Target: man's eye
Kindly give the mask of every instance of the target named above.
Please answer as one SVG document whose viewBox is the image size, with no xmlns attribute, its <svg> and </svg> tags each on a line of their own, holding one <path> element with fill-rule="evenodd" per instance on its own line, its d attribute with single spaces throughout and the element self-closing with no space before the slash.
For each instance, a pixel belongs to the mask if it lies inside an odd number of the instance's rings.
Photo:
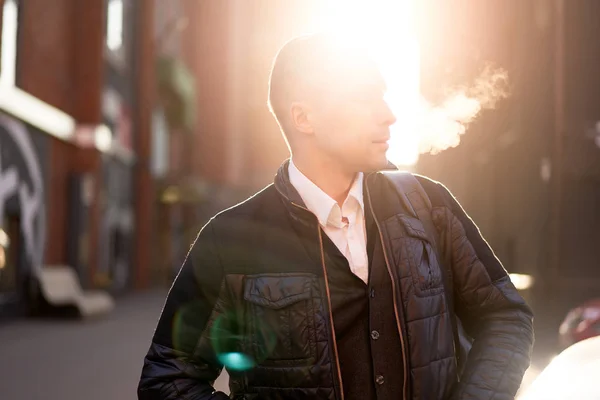
<svg viewBox="0 0 600 400">
<path fill-rule="evenodd" d="M 384 101 L 384 96 L 381 94 L 363 94 L 365 93 L 355 96 L 353 100 L 360 102 L 372 104 L 372 103 L 376 103 Z"/>
<path fill-rule="evenodd" d="M 367 90 L 358 90 L 350 93 L 350 96 L 352 99 L 366 101 L 376 101 L 383 100 L 384 98 L 384 93 L 379 91 Z"/>
</svg>

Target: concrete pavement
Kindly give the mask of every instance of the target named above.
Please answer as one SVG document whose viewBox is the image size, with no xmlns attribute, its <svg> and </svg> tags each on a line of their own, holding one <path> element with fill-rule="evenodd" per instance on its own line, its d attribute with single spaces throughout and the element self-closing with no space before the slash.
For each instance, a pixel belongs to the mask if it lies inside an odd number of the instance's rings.
<svg viewBox="0 0 600 400">
<path fill-rule="evenodd" d="M 102 319 L 86 321 L 69 321 L 25 319 L 0 325 L 0 400 L 136 400 L 136 389 L 140 374 L 143 358 L 146 352 L 165 297 L 166 291 L 153 291 L 129 296 L 118 300 L 115 311 Z M 227 377 L 223 375 L 217 382 L 218 390 L 226 390 Z"/>
<path fill-rule="evenodd" d="M 152 291 L 144 293 L 130 295 L 117 301 L 117 308 L 109 315 L 99 320 L 81 321 L 42 320 L 26 319 L 0 325 L 0 400 L 134 400 L 143 360 L 166 295 L 166 291 Z M 216 382 L 216 389 L 228 393 L 227 376 L 225 372 Z M 533 366 L 525 380 L 524 385 L 539 372 Z"/>
</svg>

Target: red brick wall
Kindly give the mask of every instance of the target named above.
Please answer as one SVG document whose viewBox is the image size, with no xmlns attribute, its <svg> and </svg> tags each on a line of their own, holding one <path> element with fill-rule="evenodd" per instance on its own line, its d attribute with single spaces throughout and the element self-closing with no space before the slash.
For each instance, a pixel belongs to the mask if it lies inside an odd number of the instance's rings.
<svg viewBox="0 0 600 400">
<path fill-rule="evenodd" d="M 104 13 L 105 5 L 103 0 L 28 0 L 23 2 L 21 11 L 17 74 L 17 85 L 33 95 L 75 117 L 77 121 L 84 123 L 99 123 L 101 118 L 101 91 L 103 79 Z"/>
<path fill-rule="evenodd" d="M 154 77 L 154 37 L 153 32 L 154 2 L 144 0 L 141 12 L 137 35 L 141 38 L 138 43 L 140 50 L 140 64 L 147 66 L 137 73 L 138 91 L 138 106 L 134 116 L 138 131 L 138 139 L 136 145 L 136 151 L 138 159 L 135 168 L 135 187 L 134 192 L 135 200 L 135 219 L 136 223 L 134 241 L 135 239 L 134 276 L 136 289 L 146 287 L 149 283 L 149 271 L 156 253 L 153 252 L 156 233 L 153 229 L 155 189 L 150 171 L 152 116 L 153 109 L 155 102 Z"/>
<path fill-rule="evenodd" d="M 57 107 L 71 115 L 73 111 L 73 60 L 74 55 L 72 51 L 74 38 L 73 23 L 73 6 L 74 0 L 26 0 L 21 7 L 20 28 L 17 68 L 17 84 L 25 90 L 44 101 Z"/>
<path fill-rule="evenodd" d="M 197 126 L 194 139 L 190 145 L 194 146 L 196 153 L 194 160 L 194 169 L 198 175 L 212 182 L 221 183 L 225 182 L 227 174 L 223 166 L 226 159 L 226 147 L 229 122 L 229 117 L 228 72 L 230 68 L 228 52 L 230 7 L 233 2 L 227 1 L 205 1 L 187 0 L 184 5 L 190 18 L 190 23 L 186 30 L 183 52 L 196 76 Z"/>
</svg>

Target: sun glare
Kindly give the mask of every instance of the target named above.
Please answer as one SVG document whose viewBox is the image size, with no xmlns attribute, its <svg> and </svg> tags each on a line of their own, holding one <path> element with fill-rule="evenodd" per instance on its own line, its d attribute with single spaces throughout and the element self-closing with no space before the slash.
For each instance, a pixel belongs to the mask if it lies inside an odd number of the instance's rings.
<svg viewBox="0 0 600 400">
<path fill-rule="evenodd" d="M 366 40 L 378 62 L 388 87 L 387 100 L 397 118 L 397 122 L 392 127 L 392 137 L 387 157 L 399 166 L 411 166 L 417 162 L 419 151 L 419 139 L 418 126 L 419 116 L 422 112 L 419 84 L 419 48 L 412 18 L 412 0 L 373 0 L 368 2 L 355 0 L 330 0 L 326 5 L 326 9 L 320 21 L 325 27 L 339 35 L 340 40 L 349 41 Z"/>
</svg>

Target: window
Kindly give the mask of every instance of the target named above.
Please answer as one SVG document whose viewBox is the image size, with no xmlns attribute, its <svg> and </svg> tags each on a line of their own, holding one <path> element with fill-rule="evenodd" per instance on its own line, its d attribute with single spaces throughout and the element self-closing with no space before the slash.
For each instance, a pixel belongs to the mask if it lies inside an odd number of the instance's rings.
<svg viewBox="0 0 600 400">
<path fill-rule="evenodd" d="M 165 117 L 164 111 L 158 108 L 154 110 L 152 117 L 152 123 L 151 166 L 151 170 L 155 178 L 164 178 L 167 176 L 169 169 L 169 139 L 168 126 Z"/>
<path fill-rule="evenodd" d="M 128 35 L 125 23 L 128 15 L 129 0 L 107 0 L 107 9 L 105 39 L 105 51 L 107 59 L 115 66 L 121 69 L 125 68 L 127 63 L 126 56 Z"/>
<path fill-rule="evenodd" d="M 18 6 L 15 0 L 4 0 L 2 19 L 2 36 L 0 56 L 1 57 L 0 72 L 0 84 L 4 86 L 9 86 L 11 87 L 15 85 L 15 79 L 17 48 L 18 14 Z"/>
<path fill-rule="evenodd" d="M 106 44 L 109 50 L 117 53 L 123 47 L 124 37 L 124 32 L 123 28 L 124 24 L 123 11 L 124 5 L 122 0 L 109 0 L 108 5 L 107 30 L 106 33 Z"/>
</svg>

